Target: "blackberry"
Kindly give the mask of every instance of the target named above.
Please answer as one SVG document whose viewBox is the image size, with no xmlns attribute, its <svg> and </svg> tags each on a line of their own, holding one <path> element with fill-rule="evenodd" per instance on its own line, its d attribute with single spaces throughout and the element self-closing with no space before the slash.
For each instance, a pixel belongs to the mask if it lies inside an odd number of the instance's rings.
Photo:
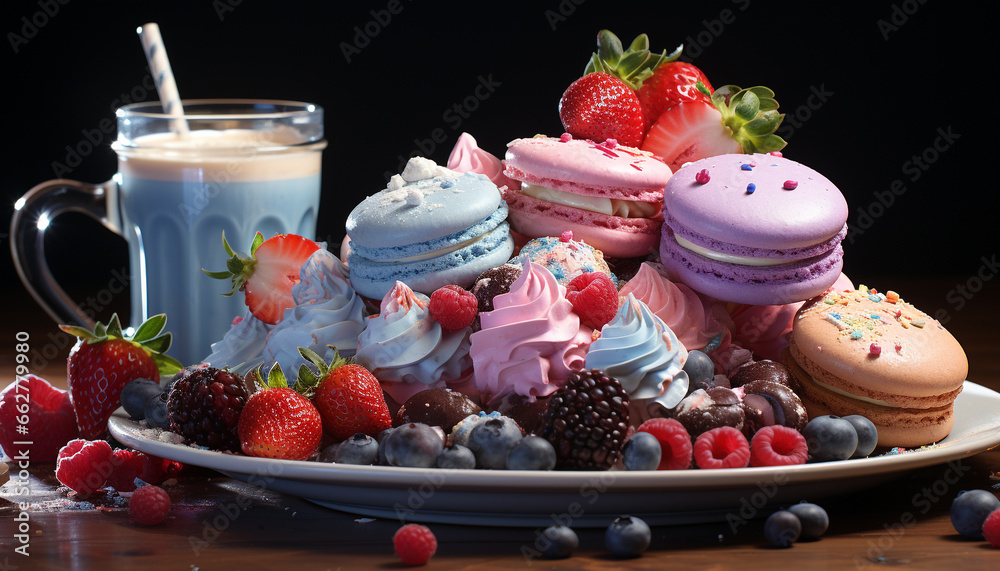
<svg viewBox="0 0 1000 571">
<path fill-rule="evenodd" d="M 618 380 L 608 376 L 596 369 L 572 373 L 564 386 L 553 394 L 541 421 L 538 434 L 548 440 L 555 448 L 557 459 L 557 468 L 576 470 L 608 470 L 619 460 L 626 437 L 629 423 L 629 396 Z"/>
<path fill-rule="evenodd" d="M 249 397 L 243 378 L 227 370 L 208 367 L 194 370 L 172 383 L 167 405 L 171 431 L 181 435 L 189 442 L 218 450 L 240 451 L 240 444 L 237 429 L 240 414 Z"/>
</svg>

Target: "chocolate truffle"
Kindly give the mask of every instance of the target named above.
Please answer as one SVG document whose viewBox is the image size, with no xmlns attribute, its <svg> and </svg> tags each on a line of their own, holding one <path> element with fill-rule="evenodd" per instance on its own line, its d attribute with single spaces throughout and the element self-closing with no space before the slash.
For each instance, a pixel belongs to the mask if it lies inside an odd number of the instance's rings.
<svg viewBox="0 0 1000 571">
<path fill-rule="evenodd" d="M 398 426 L 410 423 L 420 423 L 435 427 L 441 427 L 447 435 L 458 422 L 471 415 L 475 415 L 481 412 L 481 408 L 467 397 L 461 393 L 445 388 L 432 388 L 418 392 L 407 400 L 395 415 L 393 425 Z"/>
<path fill-rule="evenodd" d="M 479 312 L 493 311 L 493 299 L 498 295 L 508 293 L 512 284 L 520 277 L 522 270 L 521 265 L 508 262 L 502 265 L 485 271 L 478 277 L 471 291 L 477 297 Z"/>
<path fill-rule="evenodd" d="M 739 430 L 743 429 L 745 414 L 738 395 L 730 389 L 722 387 L 712 387 L 706 390 L 702 389 L 696 390 L 682 400 L 674 411 L 674 416 L 686 429 L 693 440 L 703 433 L 714 428 L 725 426 L 730 426 Z"/>
<path fill-rule="evenodd" d="M 787 367 L 783 364 L 779 362 L 770 360 L 762 360 L 747 363 L 737 368 L 730 377 L 731 386 L 734 388 L 746 385 L 751 382 L 761 380 L 775 382 L 790 388 L 793 386 L 790 373 Z"/>
<path fill-rule="evenodd" d="M 765 426 L 774 425 L 781 425 L 801 431 L 806 425 L 809 417 L 801 400 L 793 390 L 786 386 L 777 382 L 768 380 L 756 380 L 748 383 L 741 388 L 743 394 L 742 405 L 745 415 L 744 434 L 749 439 L 759 430 Z"/>
</svg>

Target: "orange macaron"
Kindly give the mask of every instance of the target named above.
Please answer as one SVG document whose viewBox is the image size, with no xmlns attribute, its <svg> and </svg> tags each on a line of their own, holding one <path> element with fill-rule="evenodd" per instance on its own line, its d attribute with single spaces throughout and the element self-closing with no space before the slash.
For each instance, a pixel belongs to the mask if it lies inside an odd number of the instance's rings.
<svg viewBox="0 0 1000 571">
<path fill-rule="evenodd" d="M 782 359 L 798 382 L 797 392 L 805 404 L 810 417 L 831 414 L 842 416 L 857 414 L 867 417 L 878 428 L 878 446 L 916 447 L 939 441 L 949 434 L 954 422 L 954 400 L 961 391 L 968 372 L 968 360 L 960 344 L 940 323 L 901 299 L 892 291 L 883 294 L 862 285 L 856 290 L 829 292 L 806 303 L 796 315 Z"/>
</svg>

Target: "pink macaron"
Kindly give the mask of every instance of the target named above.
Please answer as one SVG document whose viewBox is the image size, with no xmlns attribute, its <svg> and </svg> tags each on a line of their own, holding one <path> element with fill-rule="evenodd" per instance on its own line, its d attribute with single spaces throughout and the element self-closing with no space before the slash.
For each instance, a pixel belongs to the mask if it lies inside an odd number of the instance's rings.
<svg viewBox="0 0 1000 571">
<path fill-rule="evenodd" d="M 780 305 L 809 299 L 826 291 L 839 277 L 843 264 L 842 240 L 846 237 L 848 210 L 845 198 L 833 183 L 813 169 L 780 156 L 760 154 L 727 154 L 692 162 L 679 169 L 669 181 L 664 194 L 664 222 L 660 250 L 661 260 L 669 275 L 697 291 L 723 301 L 757 305 Z"/>
<path fill-rule="evenodd" d="M 671 169 L 651 154 L 637 149 L 620 145 L 611 139 L 601 143 L 573 138 L 566 134 L 559 138 L 538 136 L 509 142 L 504 163 L 506 176 L 521 182 L 520 190 L 507 189 L 503 195 L 509 207 L 509 221 L 514 231 L 529 238 L 560 235 L 570 229 L 575 237 L 602 251 L 607 256 L 624 258 L 644 256 L 656 250 L 663 218 L 660 211 L 664 188 L 671 176 Z"/>
</svg>

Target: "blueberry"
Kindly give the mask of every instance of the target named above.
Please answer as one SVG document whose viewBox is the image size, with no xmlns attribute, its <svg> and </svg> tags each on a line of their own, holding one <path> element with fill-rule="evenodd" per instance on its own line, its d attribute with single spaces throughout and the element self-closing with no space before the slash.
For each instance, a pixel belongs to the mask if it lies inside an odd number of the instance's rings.
<svg viewBox="0 0 1000 571">
<path fill-rule="evenodd" d="M 642 519 L 635 517 L 623 516 L 614 520 L 605 533 L 605 546 L 614 555 L 618 557 L 637 557 L 649 547 L 651 540 L 651 529 Z"/>
<path fill-rule="evenodd" d="M 873 423 L 867 418 L 860 415 L 849 415 L 842 418 L 851 423 L 854 427 L 858 436 L 858 443 L 857 448 L 851 458 L 864 458 L 871 454 L 877 445 L 878 435 L 877 429 Z"/>
<path fill-rule="evenodd" d="M 385 449 L 388 436 L 393 432 L 394 428 L 387 428 L 380 432 L 376 437 L 377 442 L 379 443 L 377 456 L 379 465 L 388 466 L 389 464 L 385 456 Z"/>
<path fill-rule="evenodd" d="M 436 459 L 436 467 L 446 469 L 474 469 L 476 465 L 476 460 L 474 454 L 467 447 L 460 445 L 454 444 L 444 448 Z"/>
<path fill-rule="evenodd" d="M 845 460 L 851 457 L 858 447 L 858 433 L 853 424 L 837 416 L 829 415 L 812 418 L 801 432 L 807 443 L 808 452 L 811 460 L 818 462 Z"/>
<path fill-rule="evenodd" d="M 477 467 L 488 469 L 502 469 L 506 468 L 507 456 L 510 450 L 522 437 L 521 430 L 512 419 L 505 417 L 498 417 L 489 419 L 476 425 L 469 434 L 468 441 L 468 448 L 475 454 Z"/>
<path fill-rule="evenodd" d="M 786 510 L 780 510 L 770 515 L 765 522 L 764 529 L 765 539 L 775 547 L 790 547 L 794 542 L 798 540 L 802 531 L 802 524 L 798 517 L 790 511 Z"/>
<path fill-rule="evenodd" d="M 169 430 L 170 424 L 167 406 L 167 401 L 168 393 L 163 392 L 154 396 L 147 401 L 144 408 L 144 417 L 148 425 L 153 428 L 157 428 Z"/>
<path fill-rule="evenodd" d="M 542 531 L 538 541 L 538 545 L 546 558 L 555 559 L 567 558 L 579 547 L 579 540 L 577 535 L 571 528 L 560 525 L 553 525 Z"/>
<path fill-rule="evenodd" d="M 141 420 L 145 418 L 145 408 L 146 404 L 151 398 L 160 394 L 163 392 L 157 382 L 149 379 L 141 378 L 137 378 L 126 385 L 122 390 L 120 398 L 122 406 L 132 419 L 137 420 Z"/>
<path fill-rule="evenodd" d="M 509 450 L 506 462 L 507 469 L 514 470 L 552 470 L 556 464 L 556 455 L 553 445 L 547 440 L 539 436 L 529 435 L 517 441 L 513 447 Z"/>
<path fill-rule="evenodd" d="M 624 467 L 628 470 L 656 470 L 660 463 L 662 452 L 661 445 L 655 436 L 647 432 L 636 432 L 626 442 L 623 448 Z"/>
<path fill-rule="evenodd" d="M 334 462 L 343 464 L 366 465 L 374 464 L 378 456 L 378 442 L 366 434 L 358 433 L 341 443 L 337 449 L 334 456 Z"/>
<path fill-rule="evenodd" d="M 828 528 L 829 524 L 829 518 L 827 512 L 821 507 L 815 504 L 804 502 L 790 506 L 787 510 L 795 515 L 799 519 L 801 526 L 801 532 L 800 539 L 807 540 L 815 540 L 822 536 Z"/>
<path fill-rule="evenodd" d="M 715 367 L 710 357 L 698 350 L 691 350 L 682 369 L 688 374 L 689 380 L 689 385 L 688 394 L 699 388 L 706 388 L 713 385 L 715 374 Z"/>
<path fill-rule="evenodd" d="M 1000 500 L 990 492 L 985 490 L 973 490 L 971 491 L 960 491 L 951 506 L 950 513 L 952 523 L 956 531 L 963 536 L 970 539 L 983 540 L 984 536 L 982 530 L 983 524 L 991 512 L 1000 508 Z"/>
<path fill-rule="evenodd" d="M 385 458 L 390 466 L 430 468 L 435 466 L 437 458 L 443 448 L 443 442 L 438 434 L 429 425 L 418 423 L 409 423 L 396 428 L 388 436 L 385 440 Z"/>
<path fill-rule="evenodd" d="M 334 463 L 337 449 L 340 447 L 340 443 L 335 443 L 327 446 L 321 451 L 318 457 L 318 461 L 322 463 Z"/>
</svg>

